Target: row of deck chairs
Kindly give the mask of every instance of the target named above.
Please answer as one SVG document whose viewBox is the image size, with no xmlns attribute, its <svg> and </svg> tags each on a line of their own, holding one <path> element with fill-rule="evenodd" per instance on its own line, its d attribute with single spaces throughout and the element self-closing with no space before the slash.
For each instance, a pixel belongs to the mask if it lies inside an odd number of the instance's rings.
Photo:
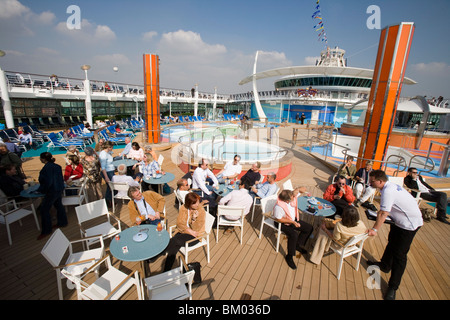
<svg viewBox="0 0 450 320">
<path fill-rule="evenodd" d="M 132 131 L 133 133 L 138 132 L 140 132 L 144 127 L 144 122 L 143 120 L 139 121 L 135 119 L 131 119 L 129 118 L 127 119 L 122 119 L 122 121 L 121 128 L 127 131 Z"/>
<path fill-rule="evenodd" d="M 30 117 L 14 118 L 14 122 L 15 126 L 31 125 L 38 126 L 42 128 L 47 128 L 68 127 L 82 123 L 86 121 L 85 116 L 62 116 L 60 117 Z"/>
<path fill-rule="evenodd" d="M 231 114 L 223 114 L 224 120 L 227 121 L 238 121 L 240 120 L 239 116 Z"/>
<path fill-rule="evenodd" d="M 48 139 L 49 137 L 50 142 L 47 149 L 62 148 L 68 150 L 70 146 L 74 146 L 79 149 L 84 150 L 86 146 L 93 143 L 94 134 L 93 132 L 87 133 L 83 133 L 84 124 L 80 124 L 70 128 L 70 132 L 77 136 L 65 141 L 63 130 L 58 133 L 52 133 L 48 134 Z"/>
<path fill-rule="evenodd" d="M 178 122 L 189 122 L 202 121 L 206 120 L 206 118 L 201 116 L 178 116 Z"/>
<path fill-rule="evenodd" d="M 36 147 L 40 147 L 42 145 L 48 140 L 47 133 L 39 130 L 36 126 L 32 125 L 28 125 L 24 123 L 20 126 L 22 126 L 24 130 L 30 132 L 32 138 L 36 145 Z M 0 138 L 3 140 L 9 139 L 13 143 L 17 145 L 22 152 L 27 151 L 27 148 L 23 145 L 20 142 L 18 131 L 18 128 L 12 128 L 10 129 L 5 129 L 0 131 Z"/>
</svg>

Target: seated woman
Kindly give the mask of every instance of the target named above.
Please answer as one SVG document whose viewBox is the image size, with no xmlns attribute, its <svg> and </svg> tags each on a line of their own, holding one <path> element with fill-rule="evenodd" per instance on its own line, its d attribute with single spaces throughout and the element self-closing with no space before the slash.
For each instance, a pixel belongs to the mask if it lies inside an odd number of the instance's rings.
<svg viewBox="0 0 450 320">
<path fill-rule="evenodd" d="M 167 257 L 164 266 L 164 272 L 171 270 L 178 251 L 188 241 L 197 238 L 205 232 L 206 213 L 200 202 L 200 196 L 195 193 L 191 192 L 186 195 L 184 205 L 180 207 L 176 225 L 176 234 L 171 238 L 167 248 L 166 247 Z M 199 242 L 197 240 L 190 243 L 190 246 L 194 245 Z"/>
<path fill-rule="evenodd" d="M 158 162 L 153 158 L 152 154 L 148 153 L 146 153 L 143 158 L 143 162 L 142 160 L 141 162 L 134 164 L 132 168 L 134 171 L 137 166 L 140 166 L 140 171 L 143 175 L 144 178 L 150 177 L 159 173 L 165 174 L 161 171 L 161 169 Z M 142 187 L 144 191 L 149 190 L 149 184 L 143 181 L 142 183 Z M 151 185 L 154 191 L 158 191 L 158 186 L 156 185 Z"/>
<path fill-rule="evenodd" d="M 68 164 L 65 169 L 64 174 L 64 180 L 68 186 L 72 186 L 72 184 L 76 184 L 75 185 L 79 184 L 80 180 L 83 176 L 83 171 L 84 173 L 83 167 L 78 156 L 74 155 L 70 155 L 68 158 Z M 75 195 L 77 194 L 77 190 L 73 190 L 69 189 L 64 191 L 67 196 L 71 195 Z"/>
<path fill-rule="evenodd" d="M 297 269 L 292 257 L 296 255 L 296 250 L 304 254 L 307 252 L 304 247 L 313 230 L 313 226 L 303 221 L 300 221 L 298 212 L 297 199 L 300 191 L 297 187 L 294 191 L 290 190 L 284 190 L 279 194 L 277 202 L 273 210 L 273 217 L 278 221 L 274 223 L 278 228 L 278 223 L 282 223 L 281 230 L 288 238 L 288 252 L 285 259 L 290 268 Z"/>
<path fill-rule="evenodd" d="M 360 219 L 359 214 L 356 208 L 352 206 L 348 206 L 343 209 L 341 220 L 336 223 L 334 229 L 328 229 L 325 220 L 322 224 L 313 250 L 309 259 L 313 263 L 319 265 L 321 262 L 324 252 L 328 251 L 330 246 L 331 245 L 340 246 L 338 245 L 344 246 L 353 236 L 365 233 L 367 229 L 365 225 Z"/>
<path fill-rule="evenodd" d="M 144 157 L 144 151 L 139 145 L 137 142 L 133 142 L 132 145 L 132 147 L 128 154 L 127 153 L 127 158 L 133 159 L 138 161 L 142 161 Z"/>
<path fill-rule="evenodd" d="M 73 182 L 82 178 L 83 176 L 83 167 L 78 156 L 74 155 L 69 155 L 68 160 L 69 164 L 66 166 L 64 174 L 64 181 L 69 185 Z"/>
</svg>

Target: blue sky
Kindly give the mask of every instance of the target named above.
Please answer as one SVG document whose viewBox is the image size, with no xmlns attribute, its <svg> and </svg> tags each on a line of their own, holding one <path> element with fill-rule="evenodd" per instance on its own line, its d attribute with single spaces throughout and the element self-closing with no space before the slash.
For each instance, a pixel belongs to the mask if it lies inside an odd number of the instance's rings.
<svg viewBox="0 0 450 320">
<path fill-rule="evenodd" d="M 0 66 L 5 70 L 83 78 L 80 66 L 84 64 L 92 65 L 88 78 L 113 82 L 142 84 L 142 53 L 154 53 L 160 56 L 161 86 L 166 88 L 189 89 L 197 82 L 200 91 L 213 92 L 216 86 L 219 93 L 235 93 L 251 91 L 251 85 L 238 86 L 239 81 L 251 74 L 256 51 L 261 51 L 257 71 L 281 67 L 312 64 L 324 48 L 324 42 L 319 41 L 312 17 L 317 0 L 285 0 L 281 1 L 249 0 L 208 1 L 204 0 L 172 0 L 160 1 L 146 0 L 111 1 L 62 0 L 0 0 L 0 49 L 6 52 L 6 56 L 0 59 Z M 449 16 L 450 0 L 419 1 L 415 0 L 319 0 L 329 46 L 346 49 L 349 66 L 373 69 L 381 30 L 367 28 L 366 21 L 371 15 L 365 12 L 370 5 L 378 5 L 381 11 L 381 28 L 402 22 L 414 22 L 416 27 L 406 75 L 419 83 L 413 86 L 404 86 L 402 96 L 423 95 L 449 97 L 450 69 Z M 68 30 L 66 22 L 70 15 L 66 11 L 71 4 L 81 8 L 81 30 Z M 259 83 L 259 90 L 272 90 L 274 78 Z M 119 66 L 119 72 L 112 71 L 114 66 Z"/>
</svg>

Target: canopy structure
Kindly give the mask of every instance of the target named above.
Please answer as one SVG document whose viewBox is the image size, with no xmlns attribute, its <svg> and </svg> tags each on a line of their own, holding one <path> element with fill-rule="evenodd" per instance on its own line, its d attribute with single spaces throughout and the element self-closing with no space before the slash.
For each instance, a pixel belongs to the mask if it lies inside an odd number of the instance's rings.
<svg viewBox="0 0 450 320">
<path fill-rule="evenodd" d="M 254 79 L 257 80 L 273 77 L 292 76 L 320 75 L 323 76 L 342 76 L 366 78 L 373 79 L 373 70 L 360 68 L 346 67 L 324 66 L 294 66 L 292 67 L 288 67 L 273 69 L 261 72 L 256 73 L 245 78 L 239 82 L 239 85 L 243 85 L 252 82 Z M 404 77 L 404 83 L 409 85 L 416 84 L 414 80 Z"/>
</svg>

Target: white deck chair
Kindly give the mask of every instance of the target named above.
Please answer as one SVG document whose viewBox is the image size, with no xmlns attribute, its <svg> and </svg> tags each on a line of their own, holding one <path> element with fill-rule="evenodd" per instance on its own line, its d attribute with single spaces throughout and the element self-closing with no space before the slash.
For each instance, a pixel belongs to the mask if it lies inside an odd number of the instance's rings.
<svg viewBox="0 0 450 320">
<path fill-rule="evenodd" d="M 270 227 L 276 231 L 277 233 L 276 252 L 280 251 L 279 250 L 280 239 L 282 231 L 281 230 L 281 223 L 278 224 L 278 227 L 275 226 L 275 221 L 277 220 L 272 217 L 271 213 L 277 201 L 278 195 L 274 195 L 261 199 L 262 217 L 259 236 L 259 239 L 261 239 L 263 229 L 264 225 L 266 225 Z"/>
<path fill-rule="evenodd" d="M 115 213 L 115 203 L 114 199 L 121 199 L 123 204 L 124 200 L 131 200 L 128 196 L 128 190 L 130 186 L 128 183 L 116 182 L 109 181 L 108 184 L 112 193 L 112 200 L 113 198 L 112 205 L 112 211 L 114 215 Z M 124 191 L 126 195 L 121 195 L 119 191 Z M 114 191 L 118 191 L 118 194 L 114 195 Z"/>
<path fill-rule="evenodd" d="M 158 163 L 161 169 L 164 160 L 164 156 L 161 154 L 160 154 L 157 160 Z"/>
<path fill-rule="evenodd" d="M 71 281 L 75 283 L 77 290 L 78 300 L 119 300 L 132 286 L 136 286 L 138 300 L 142 300 L 141 282 L 138 271 L 135 271 L 127 275 L 123 272 L 115 268 L 111 265 L 110 256 L 108 255 L 92 266 L 78 277 L 73 275 L 66 270 L 61 271 L 63 275 Z M 107 271 L 97 278 L 94 282 L 90 284 L 84 281 L 83 278 L 90 273 L 90 272 L 99 268 L 102 263 L 106 263 Z"/>
<path fill-rule="evenodd" d="M 112 237 L 121 232 L 121 224 L 119 219 L 113 215 L 110 214 L 105 199 L 95 201 L 76 207 L 75 208 L 78 221 L 80 228 L 81 237 L 83 238 L 90 237 L 96 235 L 102 235 L 103 239 Z M 86 223 L 94 219 L 98 219 L 100 217 L 106 217 L 107 221 L 98 224 L 92 227 L 86 228 Z M 89 244 L 96 243 L 96 239 L 92 239 L 86 242 L 89 249 Z M 112 218 L 118 226 L 116 227 L 111 224 L 111 223 Z"/>
<path fill-rule="evenodd" d="M 84 201 L 86 204 L 88 201 L 87 197 L 86 186 L 88 179 L 84 178 L 80 186 L 67 187 L 65 190 L 76 190 L 77 194 L 75 195 L 67 195 L 62 197 L 62 202 L 63 206 L 69 206 L 82 205 Z"/>
<path fill-rule="evenodd" d="M 187 266 L 181 262 L 179 267 L 169 271 L 143 279 L 147 287 L 149 300 L 182 300 L 187 299 L 192 300 L 192 282 L 196 271 L 192 270 L 183 273 L 183 265 L 187 271 Z M 179 260 L 182 260 L 181 255 Z"/>
<path fill-rule="evenodd" d="M 13 222 L 19 221 L 19 223 L 22 227 L 21 219 L 29 215 L 33 215 L 36 223 L 37 229 L 40 230 L 39 223 L 37 218 L 35 209 L 33 203 L 30 203 L 20 206 L 19 207 L 15 200 L 10 200 L 0 205 L 0 223 L 5 224 L 7 232 L 8 237 L 9 245 L 12 245 L 12 240 L 10 228 L 10 224 L 15 223 Z"/>
<path fill-rule="evenodd" d="M 103 257 L 104 253 L 104 244 L 101 236 L 95 236 L 100 243 L 100 248 L 84 251 L 74 252 L 73 245 L 75 243 L 89 240 L 86 238 L 77 240 L 69 241 L 60 229 L 57 229 L 52 235 L 41 251 L 42 256 L 43 255 L 56 271 L 57 285 L 58 289 L 59 299 L 63 301 L 63 296 L 61 280 L 65 278 L 61 273 L 61 269 L 65 269 L 74 276 L 79 276 L 95 263 Z M 69 255 L 63 264 L 63 259 L 67 252 L 69 250 Z"/>
<path fill-rule="evenodd" d="M 261 206 L 261 201 L 260 203 L 261 198 L 259 196 L 255 196 L 253 203 L 252 209 L 252 213 L 251 222 L 253 222 L 254 214 L 256 205 L 257 206 Z M 275 194 L 277 195 L 280 191 L 280 189 L 277 184 L 277 188 Z"/>
<path fill-rule="evenodd" d="M 289 179 L 283 183 L 283 190 L 289 190 L 293 191 L 294 189 L 292 183 L 290 179 Z"/>
<path fill-rule="evenodd" d="M 338 269 L 337 278 L 339 281 L 340 277 L 344 258 L 351 256 L 358 253 L 357 262 L 355 270 L 358 271 L 362 253 L 364 242 L 368 237 L 368 233 L 364 233 L 366 234 L 357 235 L 353 237 L 347 242 L 345 246 L 342 246 L 336 242 L 332 242 L 330 246 L 331 249 L 340 256 L 340 260 Z"/>
<path fill-rule="evenodd" d="M 242 242 L 244 223 L 244 219 L 245 207 L 234 207 L 223 205 L 218 205 L 217 212 L 217 218 L 216 243 L 218 242 L 219 238 L 219 226 L 227 226 L 240 227 L 241 232 L 240 237 L 240 242 L 242 246 Z M 239 220 L 229 220 L 224 217 L 229 216 L 239 217 Z"/>
<path fill-rule="evenodd" d="M 207 262 L 210 263 L 210 249 L 209 238 L 211 231 L 213 223 L 214 223 L 215 217 L 208 213 L 206 213 L 205 226 L 205 233 L 196 238 L 193 239 L 186 242 L 184 247 L 180 247 L 180 251 L 184 256 L 187 264 L 188 262 L 188 258 L 189 252 L 201 247 L 206 246 Z M 169 227 L 169 234 L 171 238 L 175 229 L 176 225 Z M 191 246 L 188 244 L 196 240 L 200 241 L 196 244 Z"/>
</svg>

